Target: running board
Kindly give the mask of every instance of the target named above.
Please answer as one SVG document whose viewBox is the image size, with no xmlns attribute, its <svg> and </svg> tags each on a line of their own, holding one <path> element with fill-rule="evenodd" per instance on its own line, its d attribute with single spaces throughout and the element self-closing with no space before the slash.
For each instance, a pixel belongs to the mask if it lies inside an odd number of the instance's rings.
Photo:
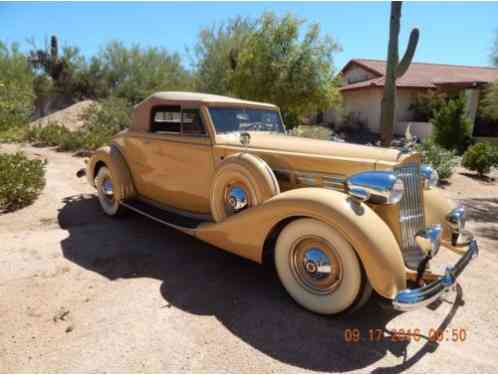
<svg viewBox="0 0 498 375">
<path fill-rule="evenodd" d="M 170 212 L 139 200 L 129 200 L 131 201 L 120 202 L 121 205 L 129 209 L 147 217 L 160 223 L 169 226 L 188 232 L 192 232 L 196 228 L 206 221 L 184 216 L 180 214 Z"/>
</svg>

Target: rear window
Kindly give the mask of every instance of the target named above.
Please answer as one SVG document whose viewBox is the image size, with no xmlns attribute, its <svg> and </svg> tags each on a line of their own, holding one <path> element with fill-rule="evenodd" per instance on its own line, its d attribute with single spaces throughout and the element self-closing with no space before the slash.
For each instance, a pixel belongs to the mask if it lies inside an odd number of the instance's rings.
<svg viewBox="0 0 498 375">
<path fill-rule="evenodd" d="M 181 130 L 181 107 L 158 107 L 153 109 L 152 114 L 152 120 L 150 130 L 157 133 L 163 132 L 180 134 Z"/>
<path fill-rule="evenodd" d="M 178 134 L 189 135 L 203 135 L 207 134 L 201 117 L 199 109 L 183 109 L 178 106 L 162 106 L 160 107 L 153 108 L 151 118 L 150 131 L 156 133 Z"/>
</svg>

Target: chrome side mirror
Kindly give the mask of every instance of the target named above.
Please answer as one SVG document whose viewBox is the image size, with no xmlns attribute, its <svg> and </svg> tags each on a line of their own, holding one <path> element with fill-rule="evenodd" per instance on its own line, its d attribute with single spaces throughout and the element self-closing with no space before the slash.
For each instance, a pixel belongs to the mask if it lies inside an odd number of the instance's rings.
<svg viewBox="0 0 498 375">
<path fill-rule="evenodd" d="M 442 232 L 442 226 L 438 224 L 423 229 L 417 232 L 415 236 L 415 241 L 416 243 L 424 253 L 431 257 L 435 256 L 439 250 L 440 246 L 440 240 Z"/>
</svg>

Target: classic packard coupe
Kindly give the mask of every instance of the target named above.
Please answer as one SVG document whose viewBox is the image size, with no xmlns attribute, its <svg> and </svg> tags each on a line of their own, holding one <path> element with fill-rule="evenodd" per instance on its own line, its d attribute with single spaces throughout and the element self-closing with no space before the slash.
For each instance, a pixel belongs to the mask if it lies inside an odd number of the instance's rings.
<svg viewBox="0 0 498 375">
<path fill-rule="evenodd" d="M 275 105 L 206 94 L 182 92 L 159 92 L 149 97 L 135 107 L 129 128 L 114 137 L 111 145 L 97 150 L 87 162 L 86 169 L 78 171 L 78 176 L 87 175 L 89 183 L 96 188 L 101 206 L 106 215 L 116 216 L 127 210 L 134 211 L 221 248 L 257 262 L 272 262 L 285 289 L 302 306 L 316 313 L 335 314 L 356 309 L 368 300 L 373 290 L 396 309 L 405 311 L 430 304 L 454 286 L 458 277 L 472 259 L 478 255 L 478 247 L 471 233 L 465 229 L 465 210 L 446 199 L 437 187 L 438 175 L 430 166 L 421 164 L 421 155 L 415 152 L 288 136 L 279 109 Z M 440 275 L 431 272 L 430 261 L 442 248 L 461 254 L 459 260 Z"/>
</svg>

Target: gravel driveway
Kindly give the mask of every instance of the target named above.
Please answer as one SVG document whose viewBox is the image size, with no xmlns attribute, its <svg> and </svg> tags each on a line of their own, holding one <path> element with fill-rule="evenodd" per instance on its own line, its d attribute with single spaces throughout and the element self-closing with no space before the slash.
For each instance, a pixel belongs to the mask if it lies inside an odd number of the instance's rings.
<svg viewBox="0 0 498 375">
<path fill-rule="evenodd" d="M 30 207 L 0 217 L 0 372 L 294 372 L 313 371 L 400 372 L 498 372 L 498 257 L 498 184 L 488 184 L 458 173 L 446 190 L 450 197 L 463 200 L 471 215 L 469 226 L 477 234 L 482 254 L 466 271 L 461 279 L 461 287 L 438 306 L 402 314 L 383 308 L 373 300 L 356 314 L 338 318 L 321 317 L 301 309 L 287 296 L 270 266 L 260 266 L 222 251 L 135 214 L 116 220 L 105 217 L 100 210 L 94 192 L 84 180 L 75 178 L 75 171 L 83 165 L 83 160 L 47 149 L 24 146 L 25 151 L 48 159 L 46 187 L 41 197 Z M 399 329 L 419 331 L 423 334 L 407 342 L 389 334 Z M 438 328 L 446 332 L 441 343 L 426 339 L 429 331 Z M 346 342 L 346 332 L 358 332 L 358 341 Z M 384 338 L 377 341 L 369 336 L 377 330 L 384 331 Z M 0 152 L 14 150 L 18 146 L 0 145 Z M 453 331 L 466 334 L 463 339 L 452 340 Z M 443 254 L 444 260 L 454 262 L 457 256 Z"/>
</svg>

